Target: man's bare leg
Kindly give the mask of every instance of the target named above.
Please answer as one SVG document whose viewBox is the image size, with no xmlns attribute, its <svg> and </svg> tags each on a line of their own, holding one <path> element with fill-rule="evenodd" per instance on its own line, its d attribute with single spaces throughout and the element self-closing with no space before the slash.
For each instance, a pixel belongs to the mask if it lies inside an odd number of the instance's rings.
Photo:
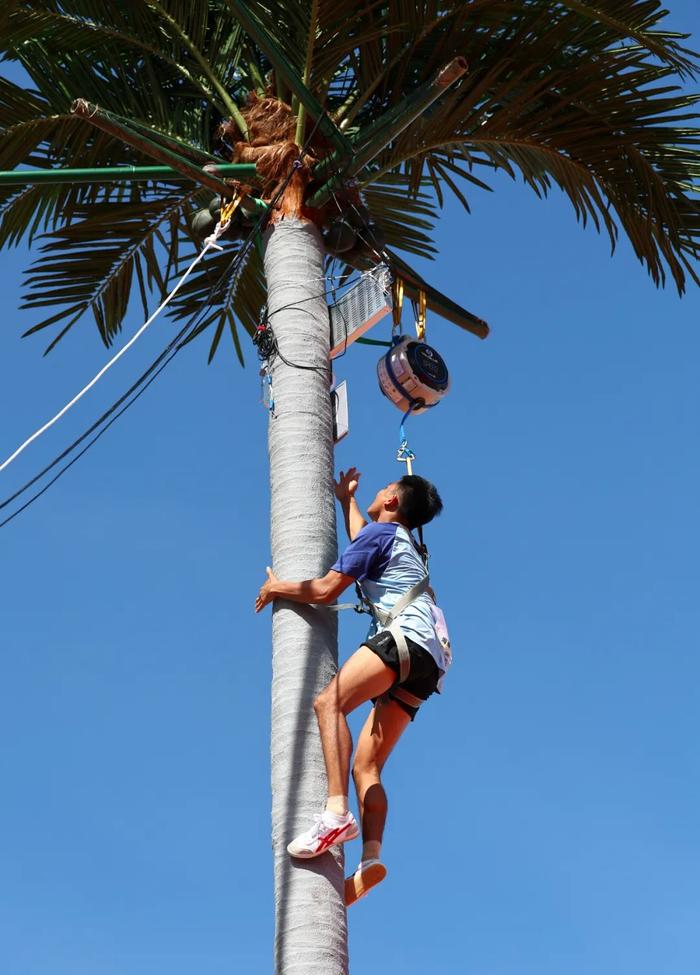
<svg viewBox="0 0 700 975">
<path fill-rule="evenodd" d="M 392 699 L 378 700 L 360 734 L 353 767 L 353 775 L 360 810 L 363 842 L 362 862 L 357 871 L 346 880 L 345 891 L 346 904 L 350 905 L 363 896 L 386 877 L 386 868 L 379 860 L 388 807 L 386 795 L 381 779 L 381 772 L 393 748 L 410 722 L 408 714 Z"/>
<path fill-rule="evenodd" d="M 336 676 L 315 700 L 314 707 L 318 721 L 327 773 L 329 792 L 325 810 L 310 829 L 294 837 L 286 848 L 293 857 L 305 859 L 321 855 L 332 845 L 343 843 L 358 836 L 358 827 L 347 806 L 347 797 L 352 741 L 345 716 L 360 704 L 383 693 L 395 682 L 396 674 L 371 650 L 364 645 L 349 659 Z"/>
<path fill-rule="evenodd" d="M 381 780 L 381 772 L 393 748 L 410 722 L 409 715 L 392 699 L 379 699 L 371 712 L 360 734 L 353 767 L 353 777 L 357 794 L 362 823 L 363 843 L 376 842 L 381 843 L 387 814 L 387 799 Z"/>
<path fill-rule="evenodd" d="M 384 693 L 396 681 L 396 672 L 389 667 L 368 647 L 362 645 L 349 659 L 333 679 L 313 702 L 318 722 L 328 780 L 328 795 L 334 797 L 347 796 L 348 790 L 350 762 L 352 751 L 352 740 L 345 716 L 363 703 Z"/>
</svg>

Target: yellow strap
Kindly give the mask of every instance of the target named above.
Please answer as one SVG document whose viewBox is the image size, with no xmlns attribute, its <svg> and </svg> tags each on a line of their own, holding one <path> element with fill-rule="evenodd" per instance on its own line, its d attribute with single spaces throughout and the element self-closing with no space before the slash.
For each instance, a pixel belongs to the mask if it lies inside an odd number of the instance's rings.
<svg viewBox="0 0 700 975">
<path fill-rule="evenodd" d="M 427 299 L 426 292 L 420 289 L 419 294 L 419 299 L 418 318 L 416 324 L 416 330 L 418 339 L 421 341 L 425 341 L 426 325 L 426 319 Z"/>
<path fill-rule="evenodd" d="M 222 203 L 220 219 L 220 223 L 223 224 L 229 221 L 241 203 L 243 198 L 242 194 L 236 192 L 232 200 Z"/>
<path fill-rule="evenodd" d="M 399 328 L 401 323 L 401 319 L 404 294 L 404 283 L 402 279 L 397 277 L 394 283 L 394 300 L 392 313 L 393 317 L 393 323 L 395 328 Z"/>
</svg>

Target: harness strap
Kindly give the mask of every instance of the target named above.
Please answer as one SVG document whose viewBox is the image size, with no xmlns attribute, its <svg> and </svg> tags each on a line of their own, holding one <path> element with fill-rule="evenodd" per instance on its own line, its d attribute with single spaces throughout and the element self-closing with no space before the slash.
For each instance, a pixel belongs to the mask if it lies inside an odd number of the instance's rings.
<svg viewBox="0 0 700 975">
<path fill-rule="evenodd" d="M 414 708 L 418 708 L 424 703 L 424 699 L 417 696 L 408 691 L 404 688 L 399 686 L 395 686 L 388 692 L 388 695 Z"/>
<path fill-rule="evenodd" d="M 392 621 L 389 630 L 393 637 L 397 646 L 399 663 L 399 683 L 403 683 L 408 678 L 410 670 L 410 655 L 405 637 L 397 621 Z"/>
<path fill-rule="evenodd" d="M 358 610 L 358 604 L 352 603 L 335 603 L 337 604 L 327 605 L 321 607 L 333 611 L 339 611 L 351 609 L 361 612 L 363 610 Z"/>
<path fill-rule="evenodd" d="M 376 620 L 392 634 L 397 647 L 399 667 L 399 685 L 407 680 L 410 672 L 410 654 L 406 640 L 397 620 L 401 613 L 420 596 L 429 590 L 431 583 L 427 574 L 396 600 L 390 611 L 385 611 L 375 604 L 364 598 Z M 398 688 L 392 688 L 391 694 L 412 707 L 419 707 L 423 700 L 402 689 L 400 694 L 397 693 Z M 346 603 L 325 607 L 332 610 L 339 610 L 352 608 L 359 612 L 363 611 L 362 603 L 358 605 Z M 358 594 L 363 599 L 361 590 L 358 585 Z"/>
<path fill-rule="evenodd" d="M 429 587 L 429 576 L 426 575 L 400 597 L 393 606 L 390 611 L 384 611 L 374 604 L 372 604 L 373 611 L 380 623 L 385 626 L 391 623 L 412 603 L 421 595 L 427 591 Z"/>
<path fill-rule="evenodd" d="M 384 611 L 375 604 L 371 604 L 373 613 L 380 624 L 388 628 L 394 639 L 397 647 L 399 664 L 399 683 L 403 683 L 408 678 L 410 671 L 410 655 L 405 637 L 398 623 L 397 619 L 404 610 L 429 588 L 429 578 L 427 574 L 399 598 L 390 611 Z"/>
</svg>

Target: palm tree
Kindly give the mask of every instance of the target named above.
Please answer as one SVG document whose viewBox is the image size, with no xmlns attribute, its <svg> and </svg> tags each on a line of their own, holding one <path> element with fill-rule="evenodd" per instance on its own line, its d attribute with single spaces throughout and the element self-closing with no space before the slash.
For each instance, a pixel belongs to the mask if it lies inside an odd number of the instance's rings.
<svg viewBox="0 0 700 975">
<path fill-rule="evenodd" d="M 487 188 L 488 172 L 502 169 L 543 197 L 555 186 L 568 196 L 578 220 L 606 232 L 613 249 L 621 229 L 657 286 L 670 277 L 680 293 L 696 274 L 700 217 L 695 187 L 700 174 L 699 131 L 693 127 L 695 98 L 682 90 L 699 65 L 681 36 L 665 29 L 659 0 L 409 0 L 353 2 L 349 0 L 138 0 L 120 5 L 83 0 L 7 0 L 0 15 L 3 57 L 21 66 L 31 80 L 25 88 L 0 78 L 0 170 L 27 164 L 44 169 L 150 163 L 158 146 L 197 166 L 232 159 L 256 162 L 259 174 L 242 190 L 275 205 L 263 246 L 250 250 L 245 266 L 226 276 L 241 237 L 202 265 L 173 305 L 173 318 L 184 321 L 206 306 L 191 337 L 208 331 L 210 360 L 227 332 L 242 363 L 241 329 L 253 336 L 265 304 L 282 354 L 272 365 L 276 409 L 269 426 L 273 561 L 280 576 L 298 578 L 323 574 L 335 556 L 332 419 L 328 390 L 328 311 L 323 295 L 328 251 L 342 213 L 365 220 L 365 234 L 342 258 L 350 269 L 369 265 L 380 231 L 388 247 L 430 259 L 436 253 L 429 235 L 447 198 L 455 197 L 468 213 L 470 193 Z M 49 313 L 24 334 L 50 333 L 49 350 L 89 311 L 106 347 L 118 336 L 132 295 L 144 306 L 165 294 L 200 242 L 192 217 L 212 201 L 212 178 L 0 186 L 0 245 L 40 241 L 40 255 L 28 272 L 25 309 Z M 277 604 L 273 616 L 272 772 L 277 972 L 329 975 L 348 971 L 346 921 L 341 896 L 342 858 L 327 856 L 298 868 L 288 860 L 284 844 L 320 805 L 326 782 L 310 702 L 337 665 L 336 621 L 330 611 Z M 487 334 L 484 324 L 426 285 L 429 306 L 479 335 Z M 399 256 L 389 257 L 414 292 L 422 283 Z M 71 111 L 76 97 L 93 105 L 86 113 Z"/>
</svg>

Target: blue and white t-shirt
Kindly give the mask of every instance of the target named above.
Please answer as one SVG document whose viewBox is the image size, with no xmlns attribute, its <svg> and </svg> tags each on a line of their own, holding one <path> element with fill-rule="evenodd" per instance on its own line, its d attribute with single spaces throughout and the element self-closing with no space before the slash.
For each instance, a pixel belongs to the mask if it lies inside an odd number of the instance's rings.
<svg viewBox="0 0 700 975">
<path fill-rule="evenodd" d="M 425 576 L 426 572 L 421 556 L 409 531 L 397 523 L 371 523 L 364 526 L 333 566 L 333 570 L 352 577 L 358 581 L 368 599 L 386 612 L 390 612 L 398 599 Z M 443 675 L 449 666 L 437 636 L 431 610 L 432 599 L 428 593 L 423 593 L 401 613 L 397 621 L 404 635 L 428 651 L 433 657 Z M 367 636 L 370 637 L 387 628 L 374 621 Z"/>
</svg>

